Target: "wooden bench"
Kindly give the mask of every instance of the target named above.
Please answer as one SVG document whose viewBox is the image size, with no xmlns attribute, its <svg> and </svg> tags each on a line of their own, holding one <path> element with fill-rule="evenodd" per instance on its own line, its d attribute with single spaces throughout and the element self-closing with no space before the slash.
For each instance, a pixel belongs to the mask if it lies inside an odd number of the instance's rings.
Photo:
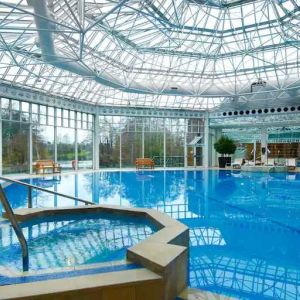
<svg viewBox="0 0 300 300">
<path fill-rule="evenodd" d="M 52 172 L 53 173 L 61 173 L 61 166 L 57 163 L 56 163 L 52 160 L 37 160 L 35 164 L 36 174 L 41 174 L 39 173 L 45 174 L 45 171 L 50 169 Z"/>
<path fill-rule="evenodd" d="M 153 159 L 147 158 L 137 158 L 135 164 L 137 169 L 142 168 L 149 168 L 154 169 L 154 167 L 155 163 L 154 163 Z"/>
</svg>

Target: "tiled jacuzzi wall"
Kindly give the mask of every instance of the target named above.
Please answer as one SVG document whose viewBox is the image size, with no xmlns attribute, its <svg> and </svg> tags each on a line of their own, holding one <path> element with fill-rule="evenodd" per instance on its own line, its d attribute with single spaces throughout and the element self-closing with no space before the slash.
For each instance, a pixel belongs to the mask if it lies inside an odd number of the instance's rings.
<svg viewBox="0 0 300 300">
<path fill-rule="evenodd" d="M 128 249 L 126 262 L 121 264 L 117 262 L 112 262 L 108 264 L 100 264 L 88 265 L 71 270 L 66 268 L 57 272 L 33 274 L 27 273 L 15 274 L 17 273 L 1 274 L 12 279 L 11 284 L 0 287 L 0 299 L 87 299 L 110 300 L 173 300 L 187 286 L 188 270 L 188 256 L 189 232 L 186 226 L 166 215 L 157 211 L 146 209 L 125 208 L 118 206 L 91 206 L 49 209 L 24 209 L 14 210 L 19 221 L 25 221 L 34 218 L 52 215 L 69 214 L 86 214 L 98 212 L 103 212 L 121 216 L 127 215 L 145 218 L 152 221 L 160 229 L 145 240 Z M 22 278 L 22 283 L 18 282 Z"/>
</svg>

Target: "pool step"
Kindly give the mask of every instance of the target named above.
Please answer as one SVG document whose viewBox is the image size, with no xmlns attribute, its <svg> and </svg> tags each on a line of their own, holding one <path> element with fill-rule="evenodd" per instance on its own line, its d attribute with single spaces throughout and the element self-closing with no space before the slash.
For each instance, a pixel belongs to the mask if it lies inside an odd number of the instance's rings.
<svg viewBox="0 0 300 300">
<path fill-rule="evenodd" d="M 187 288 L 178 296 L 176 300 L 234 300 L 235 298 L 230 297 L 222 295 L 217 294 L 210 292 L 198 289 L 192 288 Z"/>
</svg>

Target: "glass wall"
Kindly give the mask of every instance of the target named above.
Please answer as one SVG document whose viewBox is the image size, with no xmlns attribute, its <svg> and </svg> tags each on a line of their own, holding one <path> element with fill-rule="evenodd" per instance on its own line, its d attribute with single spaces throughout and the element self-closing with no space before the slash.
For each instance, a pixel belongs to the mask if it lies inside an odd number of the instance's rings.
<svg viewBox="0 0 300 300">
<path fill-rule="evenodd" d="M 45 105 L 4 98 L 0 98 L 1 102 L 2 148 L 3 173 L 34 173 L 37 160 L 43 160 L 47 159 L 55 161 L 61 164 L 62 170 L 93 169 L 94 145 L 94 115 L 67 109 L 53 107 Z M 96 140 L 99 144 L 99 159 L 100 167 L 106 168 L 111 167 L 117 168 L 122 167 L 134 167 L 136 158 L 143 157 L 154 159 L 156 166 L 166 167 L 184 166 L 187 143 L 187 137 L 198 135 L 199 128 L 191 130 L 190 120 L 182 118 L 168 118 L 121 116 L 100 116 L 97 120 L 99 124 L 99 136 Z"/>
<path fill-rule="evenodd" d="M 144 156 L 153 159 L 155 163 L 155 166 L 163 167 L 164 165 L 164 133 L 162 132 L 145 132 L 144 135 L 144 142 L 145 140 L 144 149 Z"/>
<path fill-rule="evenodd" d="M 93 115 L 75 111 L 37 104 L 32 104 L 25 102 L 12 99 L 1 98 L 2 150 L 2 172 L 5 174 L 34 172 L 35 162 L 38 160 L 49 159 L 58 161 L 61 165 L 63 170 L 82 168 L 93 168 L 93 128 L 94 124 Z"/>
<path fill-rule="evenodd" d="M 49 159 L 54 160 L 54 128 L 55 127 L 36 124 L 32 127 L 32 133 L 33 161 L 44 159 Z"/>
<path fill-rule="evenodd" d="M 187 135 L 187 146 L 188 144 L 187 153 L 187 165 L 190 166 L 202 166 L 203 164 L 203 158 L 204 136 L 204 119 L 188 119 L 187 122 L 188 122 Z M 195 137 L 199 137 L 199 139 L 195 144 Z"/>
<path fill-rule="evenodd" d="M 30 153 L 29 142 L 30 131 L 29 122 L 29 107 L 28 103 L 2 98 L 1 105 L 2 131 L 2 170 L 3 174 L 20 173 L 29 172 L 30 164 L 30 158 L 29 151 Z"/>
<path fill-rule="evenodd" d="M 136 159 L 141 157 L 152 158 L 155 162 L 155 166 L 161 166 L 174 167 L 179 166 L 183 167 L 185 162 L 185 158 L 186 136 L 194 137 L 200 133 L 203 134 L 203 121 L 194 120 L 195 126 L 188 126 L 191 123 L 182 118 L 177 119 L 167 118 L 131 117 L 107 116 L 99 116 L 100 128 L 100 167 L 133 167 Z M 166 153 L 163 152 L 166 148 Z"/>
<path fill-rule="evenodd" d="M 75 130 L 76 129 L 59 127 L 58 129 L 57 138 L 57 160 L 60 165 L 61 165 L 62 169 L 68 170 L 69 169 L 75 169 L 75 163 L 76 165 L 75 156 Z"/>
<path fill-rule="evenodd" d="M 143 157 L 142 148 L 142 132 L 128 132 L 126 131 L 121 133 L 121 144 L 122 154 L 121 159 L 122 163 L 122 167 L 131 167 L 135 166 L 135 162 L 136 158 L 140 158 Z"/>
<path fill-rule="evenodd" d="M 178 167 L 184 167 L 184 148 L 186 143 L 185 138 L 186 128 L 184 119 L 167 119 L 166 122 L 166 166 L 169 167 L 175 166 Z"/>
<path fill-rule="evenodd" d="M 144 123 L 144 157 L 152 158 L 155 162 L 155 166 L 164 167 L 164 135 L 165 119 L 161 118 L 145 118 Z"/>
<path fill-rule="evenodd" d="M 230 137 L 236 141 L 238 147 L 234 155 L 234 158 L 242 158 L 246 160 L 252 161 L 258 164 L 264 163 L 284 165 L 287 161 L 287 159 L 292 158 L 297 160 L 300 165 L 300 126 L 286 126 L 274 127 L 268 127 L 266 131 L 266 136 L 263 135 L 260 127 L 243 127 L 223 128 L 222 133 Z M 262 157 L 262 143 L 263 138 L 266 138 L 267 150 L 265 157 Z"/>
<path fill-rule="evenodd" d="M 3 174 L 22 173 L 29 172 L 29 124 L 23 124 L 19 122 L 6 121 L 2 121 L 2 160 L 3 164 L 2 168 Z"/>
<path fill-rule="evenodd" d="M 93 138 L 92 131 L 84 130 L 80 130 L 80 128 L 77 132 L 78 136 L 77 135 L 78 141 L 78 168 L 81 169 L 91 169 L 93 166 Z"/>
<path fill-rule="evenodd" d="M 104 116 L 100 116 L 99 119 L 100 135 L 99 154 L 99 158 L 100 166 L 105 168 L 109 168 L 113 167 L 118 168 L 120 165 L 120 143 L 119 122 L 120 117 Z"/>
</svg>

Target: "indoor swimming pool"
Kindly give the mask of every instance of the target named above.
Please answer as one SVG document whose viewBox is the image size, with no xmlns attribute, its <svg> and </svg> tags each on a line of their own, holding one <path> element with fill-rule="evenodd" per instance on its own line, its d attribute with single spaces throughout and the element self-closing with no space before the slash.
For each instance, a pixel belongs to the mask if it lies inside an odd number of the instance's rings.
<svg viewBox="0 0 300 300">
<path fill-rule="evenodd" d="M 29 179 L 25 181 L 44 188 L 95 202 L 101 204 L 111 204 L 127 206 L 152 208 L 164 212 L 188 226 L 190 230 L 190 249 L 189 286 L 244 299 L 300 299 L 300 173 L 281 173 L 273 174 L 232 171 L 217 171 L 213 170 L 197 171 L 179 171 L 107 172 L 69 174 Z M 74 206 L 73 201 L 38 191 L 33 191 L 33 207 Z M 6 187 L 7 195 L 14 209 L 27 206 L 27 189 L 14 184 Z M 111 256 L 120 258 L 123 250 L 112 251 L 107 257 L 105 250 L 98 255 L 107 259 Z M 49 235 L 49 240 L 63 238 L 63 232 L 58 230 Z M 126 239 L 137 241 L 136 232 L 126 232 Z M 148 236 L 154 230 L 146 224 L 141 225 Z M 7 237 L 2 233 L 0 248 L 8 242 Z M 91 229 L 98 223 L 94 220 L 90 223 Z M 110 241 L 104 239 L 104 249 L 111 248 L 105 244 Z M 68 222 L 66 227 L 72 227 L 72 222 Z M 91 257 L 86 261 L 93 261 Z M 64 257 L 61 261 L 67 261 Z"/>
<path fill-rule="evenodd" d="M 126 259 L 126 249 L 145 239 L 155 232 L 155 226 L 146 220 L 134 217 L 116 216 L 102 213 L 94 214 L 73 214 L 66 215 L 35 218 L 29 221 L 21 223 L 22 230 L 27 241 L 29 249 L 29 271 L 35 271 L 68 267 L 122 260 Z M 0 230 L 2 237 L 0 264 L 8 269 L 22 271 L 21 251 L 20 246 L 15 236 L 11 226 L 5 226 L 9 222 L 2 222 L 0 225 Z"/>
</svg>

